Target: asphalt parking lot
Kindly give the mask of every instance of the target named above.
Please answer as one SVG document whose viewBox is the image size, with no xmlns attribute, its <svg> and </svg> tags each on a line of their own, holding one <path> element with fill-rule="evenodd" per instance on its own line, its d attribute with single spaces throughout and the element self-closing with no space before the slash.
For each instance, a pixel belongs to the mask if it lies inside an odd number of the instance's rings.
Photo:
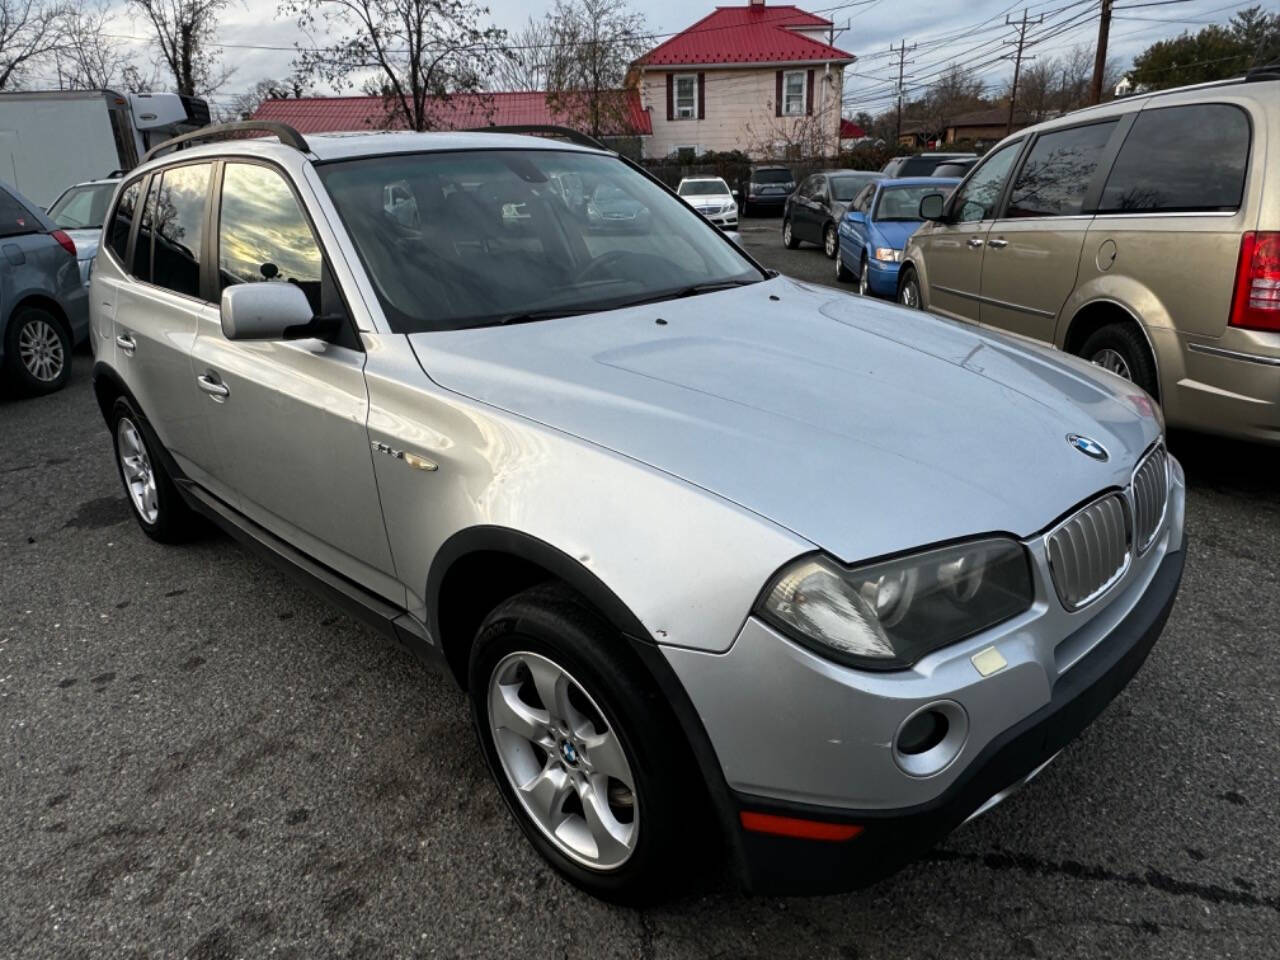
<svg viewBox="0 0 1280 960">
<path fill-rule="evenodd" d="M 1188 473 L 1190 556 L 1179 602 L 1147 665 L 1099 721 L 1018 797 L 956 833 L 930 857 L 869 891 L 820 899 L 753 898 L 714 887 L 662 908 L 641 912 L 602 905 L 561 881 L 527 846 L 487 777 L 459 692 L 219 534 L 186 548 L 164 548 L 146 539 L 131 520 L 89 384 L 90 357 L 79 355 L 69 389 L 38 400 L 0 400 L 0 718 L 4 731 L 4 816 L 0 818 L 0 954 L 18 957 L 551 957 L 1259 957 L 1276 955 L 1280 924 L 1280 451 L 1182 434 L 1170 438 Z M 744 243 L 768 264 L 803 279 L 834 283 L 832 263 L 814 249 L 782 250 L 776 219 L 743 221 Z"/>
</svg>

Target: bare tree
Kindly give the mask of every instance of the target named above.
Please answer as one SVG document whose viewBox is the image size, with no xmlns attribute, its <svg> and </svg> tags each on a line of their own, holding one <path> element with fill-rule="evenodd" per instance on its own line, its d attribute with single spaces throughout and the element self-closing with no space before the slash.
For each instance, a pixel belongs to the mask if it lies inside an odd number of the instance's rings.
<svg viewBox="0 0 1280 960">
<path fill-rule="evenodd" d="M 63 43 L 62 25 L 69 8 L 44 0 L 0 0 L 0 90 L 11 89 L 19 84 L 24 72 L 36 62 L 53 53 Z"/>
<path fill-rule="evenodd" d="M 1037 123 L 1054 113 L 1057 99 L 1056 74 L 1056 61 L 1050 58 L 1041 58 L 1029 62 L 1025 60 L 1018 79 L 1017 96 L 1017 106 L 1019 114 L 1025 114 L 1030 123 Z M 1010 85 L 1006 85 L 1002 97 L 1006 102 L 1012 91 Z"/>
<path fill-rule="evenodd" d="M 271 78 L 260 80 L 246 92 L 232 97 L 230 112 L 234 120 L 249 120 L 261 105 L 267 99 L 279 99 L 300 98 L 313 95 L 302 78 L 295 75 L 283 80 Z"/>
<path fill-rule="evenodd" d="M 122 86 L 132 90 L 133 86 L 143 82 L 126 48 L 110 34 L 108 22 L 112 12 L 109 0 L 98 0 L 97 4 L 87 2 L 66 10 L 62 24 L 63 41 L 54 54 L 59 89 L 98 89 Z"/>
<path fill-rule="evenodd" d="M 833 141 L 829 113 L 816 112 L 810 115 L 796 116 L 771 116 L 754 122 L 748 121 L 744 127 L 747 143 L 747 152 L 752 156 L 770 160 L 808 160 L 823 157 L 832 153 Z"/>
<path fill-rule="evenodd" d="M 953 62 L 930 88 L 924 98 L 911 104 L 907 115 L 922 126 L 928 140 L 940 140 L 945 138 L 946 129 L 957 115 L 980 108 L 985 105 L 984 97 L 985 84 L 967 68 L 960 64 Z"/>
<path fill-rule="evenodd" d="M 147 16 L 155 32 L 154 42 L 159 52 L 161 61 L 174 78 L 174 89 L 180 94 L 206 96 L 217 91 L 233 73 L 221 67 L 215 39 L 218 17 L 228 4 L 228 0 L 128 0 Z"/>
<path fill-rule="evenodd" d="M 547 89 L 550 71 L 550 62 L 555 50 L 552 24 L 549 19 L 536 20 L 530 17 L 525 26 L 510 35 L 511 57 L 497 57 L 487 83 L 489 89 L 497 91 L 543 91 Z"/>
<path fill-rule="evenodd" d="M 626 0 L 557 0 L 556 7 L 548 16 L 553 45 L 548 52 L 548 104 L 572 126 L 596 137 L 626 132 L 630 113 L 630 93 L 624 87 L 629 64 L 644 53 L 648 46 L 643 15 L 630 9 Z"/>
<path fill-rule="evenodd" d="M 433 129 L 452 94 L 479 92 L 485 88 L 485 78 L 502 58 L 512 57 L 505 46 L 506 32 L 494 26 L 482 26 L 479 19 L 489 11 L 470 0 L 331 0 L 317 4 L 311 0 L 284 0 L 280 7 L 281 14 L 295 17 L 300 27 L 309 33 L 318 27 L 338 40 L 316 48 L 299 46 L 294 63 L 300 77 L 322 80 L 337 87 L 353 88 L 361 80 L 364 88 L 385 98 L 387 125 L 398 122 L 414 131 Z M 473 119 L 475 125 L 487 124 L 492 109 L 483 107 Z"/>
</svg>

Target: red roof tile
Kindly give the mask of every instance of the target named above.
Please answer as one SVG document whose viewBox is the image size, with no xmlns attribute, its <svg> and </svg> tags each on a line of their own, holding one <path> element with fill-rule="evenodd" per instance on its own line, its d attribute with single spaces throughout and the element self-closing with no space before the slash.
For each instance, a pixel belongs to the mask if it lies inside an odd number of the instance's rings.
<svg viewBox="0 0 1280 960">
<path fill-rule="evenodd" d="M 858 139 L 866 136 L 866 131 L 859 125 L 850 119 L 842 118 L 840 128 L 840 139 Z"/>
<path fill-rule="evenodd" d="M 398 116 L 393 116 L 389 123 L 385 103 L 381 97 L 360 96 L 266 99 L 255 112 L 252 119 L 283 122 L 303 133 L 312 133 L 385 129 L 403 129 L 405 125 Z M 434 103 L 431 112 L 434 130 L 455 130 L 486 126 L 531 125 L 575 125 L 562 111 L 553 111 L 547 102 L 547 94 L 539 92 L 501 92 L 486 94 L 456 94 Z M 616 131 L 616 135 L 651 135 L 652 131 L 649 113 L 642 108 L 638 91 L 627 90 L 629 119 L 628 129 Z"/>
<path fill-rule="evenodd" d="M 829 27 L 830 21 L 792 6 L 742 5 L 731 7 L 718 7 L 709 15 L 658 46 L 636 62 L 643 66 L 850 61 L 855 59 L 851 54 L 796 32 L 796 27 Z"/>
</svg>

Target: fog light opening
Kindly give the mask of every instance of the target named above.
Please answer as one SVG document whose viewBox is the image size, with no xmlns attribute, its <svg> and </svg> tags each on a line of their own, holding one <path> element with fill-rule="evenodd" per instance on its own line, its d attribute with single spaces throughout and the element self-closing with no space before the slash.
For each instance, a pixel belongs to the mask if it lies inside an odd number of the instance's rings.
<svg viewBox="0 0 1280 960">
<path fill-rule="evenodd" d="M 946 716 L 939 711 L 930 709 L 915 715 L 904 725 L 898 736 L 898 751 L 905 755 L 914 756 L 922 754 L 938 746 L 944 739 L 950 727 L 950 723 Z"/>
<path fill-rule="evenodd" d="M 943 771 L 959 756 L 967 738 L 968 722 L 964 709 L 955 701 L 945 700 L 927 704 L 912 712 L 900 725 L 893 741 L 893 757 L 900 769 L 910 776 L 923 778 L 935 775 Z"/>
</svg>

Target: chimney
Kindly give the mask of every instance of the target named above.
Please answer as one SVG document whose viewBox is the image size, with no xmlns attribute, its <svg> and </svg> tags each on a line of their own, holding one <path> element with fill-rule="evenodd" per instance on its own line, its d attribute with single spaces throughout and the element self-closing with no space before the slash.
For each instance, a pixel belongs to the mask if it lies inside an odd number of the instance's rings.
<svg viewBox="0 0 1280 960">
<path fill-rule="evenodd" d="M 751 8 L 762 8 L 765 6 L 766 0 L 748 0 L 748 6 Z"/>
</svg>

